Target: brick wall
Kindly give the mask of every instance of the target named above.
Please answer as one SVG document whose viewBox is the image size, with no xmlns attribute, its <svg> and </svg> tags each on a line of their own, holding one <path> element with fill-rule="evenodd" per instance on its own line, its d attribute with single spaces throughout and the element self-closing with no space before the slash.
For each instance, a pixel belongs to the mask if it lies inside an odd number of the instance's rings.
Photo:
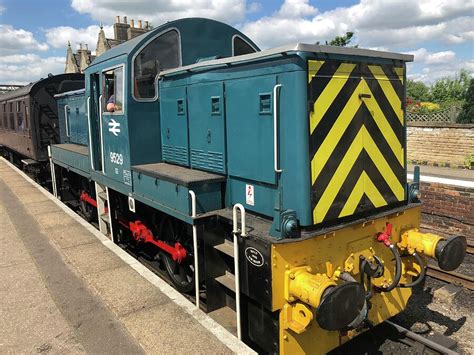
<svg viewBox="0 0 474 355">
<path fill-rule="evenodd" d="M 407 130 L 407 159 L 409 163 L 460 168 L 465 167 L 465 161 L 467 156 L 474 154 L 474 125 L 419 123 L 409 123 Z"/>
<path fill-rule="evenodd" d="M 474 189 L 436 183 L 431 183 L 421 182 L 422 202 L 423 202 L 422 211 L 422 227 L 427 230 L 438 233 L 442 235 L 464 235 L 468 240 L 468 244 L 474 245 Z"/>
</svg>

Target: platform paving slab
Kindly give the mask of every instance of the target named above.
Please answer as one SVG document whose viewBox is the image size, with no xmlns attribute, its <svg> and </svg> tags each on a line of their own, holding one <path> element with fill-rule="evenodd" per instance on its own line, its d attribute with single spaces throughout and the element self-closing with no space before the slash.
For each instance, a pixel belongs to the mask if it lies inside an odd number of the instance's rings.
<svg viewBox="0 0 474 355">
<path fill-rule="evenodd" d="M 223 354 L 232 352 L 229 347 L 250 352 L 243 344 L 229 340 L 230 335 L 201 311 L 191 311 L 189 302 L 174 292 L 165 294 L 160 290 L 169 290 L 135 260 L 127 256 L 125 252 L 74 216 L 67 208 L 63 208 L 46 194 L 35 187 L 0 158 L 0 160 L 0 258 L 0 353 L 70 353 L 133 354 L 144 353 L 163 354 L 186 353 L 214 353 Z"/>
</svg>

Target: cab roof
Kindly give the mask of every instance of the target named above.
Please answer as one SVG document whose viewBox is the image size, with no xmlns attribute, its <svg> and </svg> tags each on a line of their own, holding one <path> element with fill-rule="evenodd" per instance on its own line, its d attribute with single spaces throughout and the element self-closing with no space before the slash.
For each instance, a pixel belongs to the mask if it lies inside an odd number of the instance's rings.
<svg viewBox="0 0 474 355">
<path fill-rule="evenodd" d="M 186 18 L 169 22 L 159 26 L 143 34 L 112 48 L 100 56 L 96 58 L 86 70 L 96 65 L 117 57 L 125 55 L 130 57 L 145 44 L 162 33 L 175 28 L 179 33 L 181 38 L 182 60 L 182 65 L 189 65 L 195 63 L 196 59 L 191 55 L 187 55 L 191 48 L 185 48 L 186 45 L 192 47 L 194 42 L 201 43 L 206 40 L 212 43 L 226 35 L 231 37 L 238 35 L 251 45 L 257 52 L 259 49 L 255 43 L 242 33 L 231 26 L 214 20 L 203 18 Z M 219 55 L 219 53 L 210 53 L 210 56 L 215 55 Z M 232 46 L 231 39 L 228 46 Z"/>
</svg>

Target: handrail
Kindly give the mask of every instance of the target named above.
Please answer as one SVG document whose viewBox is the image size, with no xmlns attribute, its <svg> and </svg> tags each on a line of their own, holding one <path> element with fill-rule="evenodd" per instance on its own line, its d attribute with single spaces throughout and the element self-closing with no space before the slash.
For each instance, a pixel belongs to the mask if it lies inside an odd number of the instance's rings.
<svg viewBox="0 0 474 355">
<path fill-rule="evenodd" d="M 49 161 L 50 162 L 51 178 L 52 184 L 53 194 L 56 198 L 58 197 L 57 190 L 56 180 L 54 164 L 52 157 L 51 147 L 52 146 L 48 145 L 47 149 Z"/>
<path fill-rule="evenodd" d="M 279 98 L 279 94 L 278 96 L 279 91 L 278 89 L 282 87 L 282 84 L 276 84 L 273 89 L 273 117 L 274 139 L 274 171 L 277 173 L 281 173 L 282 171 L 279 167 L 279 151 L 278 130 L 278 122 L 279 114 L 278 116 Z"/>
<path fill-rule="evenodd" d="M 100 138 L 101 158 L 101 163 L 102 173 L 105 174 L 105 161 L 104 154 L 103 137 L 103 133 L 102 110 L 102 95 L 100 95 L 99 98 L 99 114 L 100 134 Z"/>
<path fill-rule="evenodd" d="M 93 151 L 92 142 L 91 124 L 90 111 L 90 95 L 87 99 L 87 107 L 88 125 L 88 129 L 89 143 L 89 147 L 90 161 L 92 170 L 95 170 L 94 161 Z"/>
<path fill-rule="evenodd" d="M 195 284 L 195 290 L 196 308 L 200 308 L 199 287 L 199 275 L 198 254 L 197 231 L 197 226 L 193 223 L 192 230 L 193 228 L 193 246 L 194 262 Z M 189 194 L 191 197 L 191 217 L 194 218 L 196 217 L 196 196 L 193 190 L 189 190 Z"/>
<path fill-rule="evenodd" d="M 241 236 L 246 238 L 246 222 L 245 209 L 243 205 L 238 203 L 233 206 L 233 229 L 234 257 L 234 270 L 235 284 L 236 304 L 237 326 L 237 336 L 240 341 L 241 339 L 241 320 L 240 297 L 240 290 L 239 267 L 239 257 L 238 238 L 237 236 L 239 232 L 238 228 L 237 215 L 237 208 L 241 213 Z"/>
<path fill-rule="evenodd" d="M 66 134 L 67 137 L 70 137 L 70 134 L 68 112 L 69 105 L 65 105 L 64 108 L 65 118 Z"/>
</svg>

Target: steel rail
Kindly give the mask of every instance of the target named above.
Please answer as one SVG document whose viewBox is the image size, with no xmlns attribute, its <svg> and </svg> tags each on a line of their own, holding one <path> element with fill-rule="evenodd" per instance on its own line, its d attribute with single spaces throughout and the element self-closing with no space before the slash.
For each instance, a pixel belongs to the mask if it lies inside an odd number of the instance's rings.
<svg viewBox="0 0 474 355">
<path fill-rule="evenodd" d="M 385 323 L 393 328 L 399 333 L 405 337 L 417 343 L 421 344 L 425 347 L 434 351 L 440 354 L 447 355 L 457 355 L 457 352 L 445 347 L 444 346 L 424 337 L 409 330 L 386 319 Z"/>
<path fill-rule="evenodd" d="M 460 273 L 454 272 L 449 272 L 445 271 L 434 265 L 428 265 L 427 274 L 429 276 L 437 279 L 443 281 L 460 286 L 470 290 L 474 290 L 474 278 Z"/>
</svg>

